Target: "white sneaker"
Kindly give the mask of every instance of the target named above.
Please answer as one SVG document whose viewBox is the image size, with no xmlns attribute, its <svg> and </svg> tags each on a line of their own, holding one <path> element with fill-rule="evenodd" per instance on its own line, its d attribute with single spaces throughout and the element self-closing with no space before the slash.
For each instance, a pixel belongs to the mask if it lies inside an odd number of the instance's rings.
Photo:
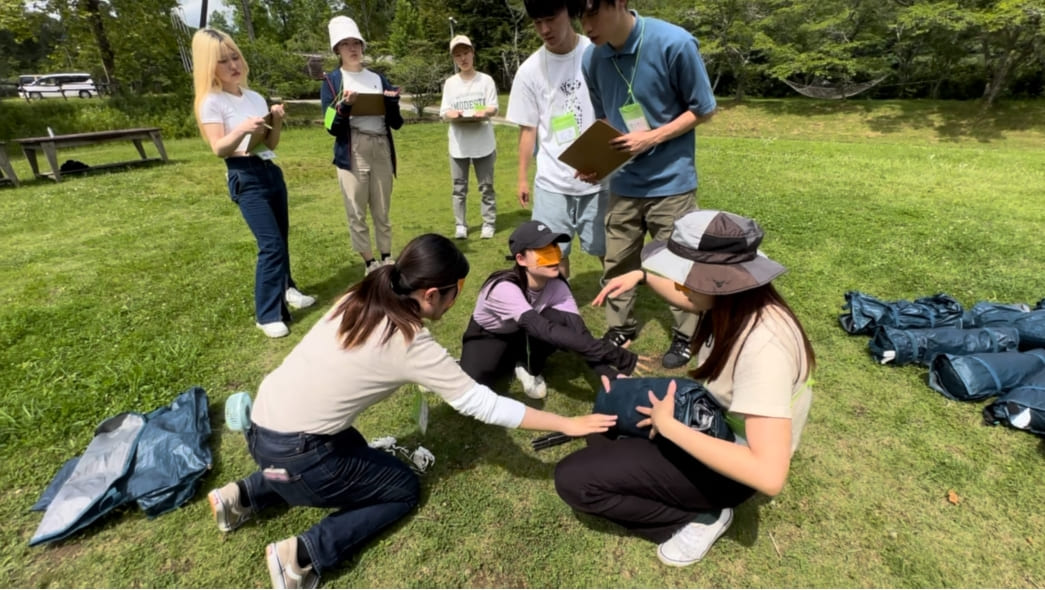
<svg viewBox="0 0 1045 590">
<path fill-rule="evenodd" d="M 389 257 L 381 260 L 381 265 L 385 266 L 390 265 L 394 265 L 396 261 L 393 257 Z"/>
<path fill-rule="evenodd" d="M 256 326 L 260 329 L 270 338 L 278 338 L 286 336 L 289 334 L 289 330 L 285 323 L 280 321 L 262 324 L 256 322 Z"/>
<path fill-rule="evenodd" d="M 297 560 L 297 537 L 291 537 L 282 541 L 269 544 L 266 548 L 266 562 L 273 588 L 280 589 L 314 588 L 318 587 L 319 577 L 312 566 L 301 568 Z"/>
<path fill-rule="evenodd" d="M 523 387 L 524 393 L 529 397 L 533 399 L 544 399 L 547 393 L 545 379 L 540 375 L 533 375 L 528 372 L 525 367 L 518 364 L 515 368 L 515 373 Z"/>
<path fill-rule="evenodd" d="M 382 265 L 381 261 L 375 259 L 367 265 L 365 270 L 365 274 L 369 274 L 375 270 L 381 267 Z"/>
<path fill-rule="evenodd" d="M 463 225 L 457 225 L 455 231 L 455 239 L 466 239 L 468 231 L 467 227 Z"/>
<path fill-rule="evenodd" d="M 482 227 L 480 237 L 483 239 L 490 239 L 494 237 L 495 231 L 495 227 L 491 225 L 484 224 Z"/>
<path fill-rule="evenodd" d="M 309 307 L 315 303 L 315 298 L 311 296 L 305 295 L 300 292 L 294 287 L 289 287 L 285 293 L 285 299 L 289 307 L 296 309 L 301 309 Z"/>
<path fill-rule="evenodd" d="M 733 509 L 725 508 L 721 512 L 717 519 L 709 523 L 700 520 L 710 520 L 711 514 L 701 515 L 707 518 L 699 518 L 679 529 L 668 541 L 658 545 L 657 554 L 660 561 L 667 565 L 677 567 L 684 567 L 692 564 L 702 559 L 717 539 L 723 535 L 730 525 L 733 519 Z"/>
</svg>

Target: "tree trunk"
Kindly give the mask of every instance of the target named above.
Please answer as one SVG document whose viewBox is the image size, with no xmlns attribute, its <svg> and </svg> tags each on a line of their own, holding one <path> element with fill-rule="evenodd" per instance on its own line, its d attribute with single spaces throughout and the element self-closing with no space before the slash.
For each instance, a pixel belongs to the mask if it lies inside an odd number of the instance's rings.
<svg viewBox="0 0 1045 590">
<path fill-rule="evenodd" d="M 244 26 L 246 30 L 249 41 L 255 41 L 255 34 L 253 26 L 250 8 L 249 4 L 249 0 L 241 0 L 242 14 L 244 21 Z"/>
<path fill-rule="evenodd" d="M 113 77 L 110 81 L 112 85 L 110 89 L 114 89 L 117 83 L 115 73 L 115 61 L 114 52 L 106 33 L 101 13 L 99 0 L 85 0 L 82 6 L 99 49 L 99 52 L 103 67 L 107 74 Z"/>
</svg>

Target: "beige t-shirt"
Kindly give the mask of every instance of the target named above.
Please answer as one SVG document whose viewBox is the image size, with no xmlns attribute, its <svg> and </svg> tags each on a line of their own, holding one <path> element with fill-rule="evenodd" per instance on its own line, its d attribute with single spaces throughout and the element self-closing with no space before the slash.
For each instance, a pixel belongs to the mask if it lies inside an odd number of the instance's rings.
<svg viewBox="0 0 1045 590">
<path fill-rule="evenodd" d="M 812 393 L 803 369 L 807 361 L 800 331 L 788 315 L 778 308 L 770 307 L 764 311 L 760 320 L 751 327 L 747 336 L 740 339 L 739 352 L 734 350 L 718 378 L 705 384 L 708 389 L 731 414 L 741 414 L 792 419 L 791 453 L 796 450 L 810 409 Z M 699 347 L 697 354 L 698 367 L 710 354 L 710 344 Z"/>
<path fill-rule="evenodd" d="M 378 326 L 363 345 L 347 350 L 341 347 L 337 334 L 338 320 L 330 320 L 329 315 L 320 319 L 277 369 L 265 377 L 260 386 L 251 416 L 253 422 L 261 427 L 280 432 L 302 432 L 318 434 L 333 434 L 347 429 L 364 409 L 388 397 L 405 383 L 418 383 L 439 395 L 447 402 L 452 402 L 473 388 L 475 383 L 432 336 L 426 327 L 419 330 L 409 344 L 398 330 L 385 344 L 381 343 L 388 320 Z"/>
</svg>

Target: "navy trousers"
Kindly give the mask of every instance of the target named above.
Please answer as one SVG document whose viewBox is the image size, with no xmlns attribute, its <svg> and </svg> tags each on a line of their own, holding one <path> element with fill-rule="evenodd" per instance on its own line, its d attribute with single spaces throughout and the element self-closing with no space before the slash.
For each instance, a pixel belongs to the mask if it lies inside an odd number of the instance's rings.
<svg viewBox="0 0 1045 590">
<path fill-rule="evenodd" d="M 291 320 L 284 296 L 286 289 L 295 285 L 291 277 L 289 257 L 288 237 L 289 223 L 287 190 L 281 169 L 270 161 L 253 156 L 226 158 L 230 198 L 239 206 L 241 213 L 257 242 L 258 252 L 255 275 L 255 312 L 257 322 L 261 324 Z"/>
</svg>

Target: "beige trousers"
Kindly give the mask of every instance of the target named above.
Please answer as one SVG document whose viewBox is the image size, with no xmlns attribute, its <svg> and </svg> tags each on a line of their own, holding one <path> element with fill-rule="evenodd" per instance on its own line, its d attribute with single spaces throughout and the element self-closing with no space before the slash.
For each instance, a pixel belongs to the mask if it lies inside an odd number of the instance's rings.
<svg viewBox="0 0 1045 590">
<path fill-rule="evenodd" d="M 346 211 L 353 249 L 364 255 L 373 253 L 367 221 L 368 206 L 373 220 L 376 246 L 379 253 L 391 253 L 392 243 L 389 215 L 393 176 L 390 145 L 386 136 L 367 134 L 353 131 L 351 141 L 352 171 L 337 168 L 338 179 Z"/>
</svg>

